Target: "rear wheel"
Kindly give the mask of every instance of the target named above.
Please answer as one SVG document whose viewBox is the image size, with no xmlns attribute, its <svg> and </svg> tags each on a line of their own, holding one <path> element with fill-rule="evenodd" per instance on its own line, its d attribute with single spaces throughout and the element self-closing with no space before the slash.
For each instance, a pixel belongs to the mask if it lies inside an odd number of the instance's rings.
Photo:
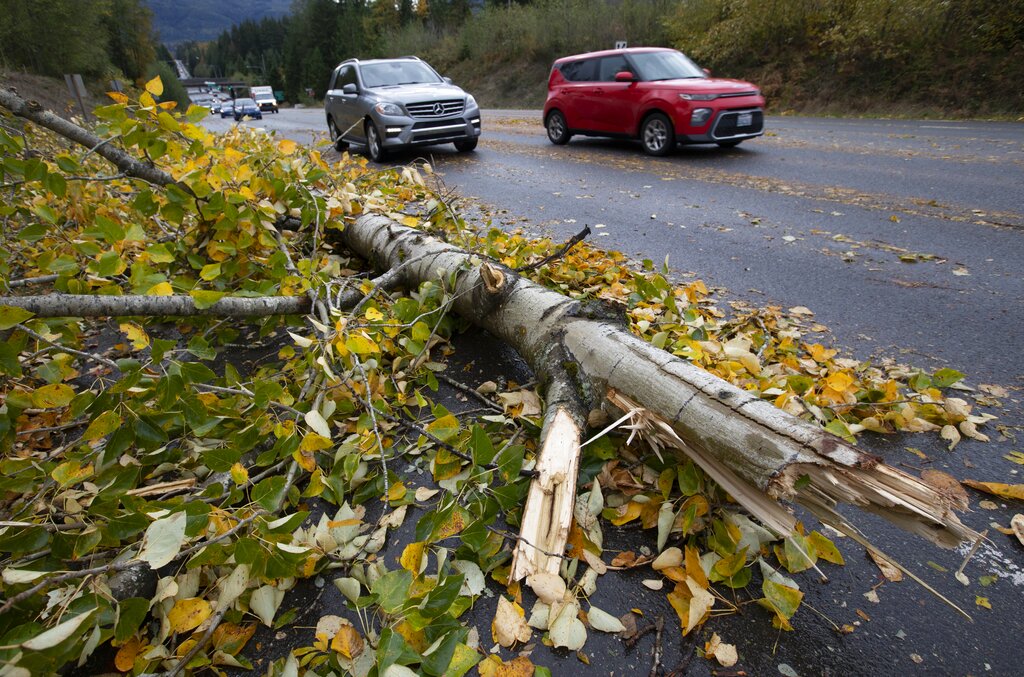
<svg viewBox="0 0 1024 677">
<path fill-rule="evenodd" d="M 549 139 L 553 144 L 560 145 L 566 144 L 572 136 L 568 129 L 567 123 L 563 114 L 557 110 L 553 110 L 548 116 L 546 123 L 547 132 Z"/>
<path fill-rule="evenodd" d="M 329 118 L 328 123 L 329 131 L 332 142 L 336 150 L 340 152 L 346 150 L 348 147 L 348 143 L 343 140 L 341 132 L 339 131 L 333 118 Z"/>
<path fill-rule="evenodd" d="M 377 129 L 373 122 L 368 120 L 365 124 L 367 154 L 372 161 L 377 162 L 382 162 L 386 159 L 387 153 L 383 146 L 381 138 Z"/>
<path fill-rule="evenodd" d="M 724 148 L 731 148 L 739 145 L 743 140 L 731 140 L 729 141 L 716 142 L 718 146 Z"/>
<path fill-rule="evenodd" d="M 674 130 L 668 117 L 661 113 L 653 113 L 645 119 L 641 129 L 641 139 L 644 150 L 647 154 L 654 156 L 663 156 L 668 154 L 673 148 L 675 144 Z"/>
<path fill-rule="evenodd" d="M 473 138 L 456 141 L 453 143 L 457 151 L 462 152 L 469 152 L 474 151 L 478 144 L 478 138 Z"/>
</svg>

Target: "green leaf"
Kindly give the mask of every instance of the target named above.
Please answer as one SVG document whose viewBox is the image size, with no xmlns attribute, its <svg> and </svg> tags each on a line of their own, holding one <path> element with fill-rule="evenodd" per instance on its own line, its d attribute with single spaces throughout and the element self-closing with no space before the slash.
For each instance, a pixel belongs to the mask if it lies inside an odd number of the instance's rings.
<svg viewBox="0 0 1024 677">
<path fill-rule="evenodd" d="M 286 482 L 285 476 L 275 476 L 269 477 L 261 481 L 252 489 L 251 498 L 269 512 L 276 512 L 281 506 L 285 497 L 284 491 Z"/>
<path fill-rule="evenodd" d="M 965 375 L 959 371 L 949 368 L 943 368 L 934 373 L 932 377 L 933 386 L 940 388 L 946 388 L 963 379 Z"/>
<path fill-rule="evenodd" d="M 471 446 L 473 451 L 473 458 L 475 463 L 480 466 L 485 466 L 491 463 L 496 453 L 496 451 L 489 437 L 484 429 L 479 426 L 472 426 Z"/>
<path fill-rule="evenodd" d="M 114 634 L 116 642 L 123 642 L 135 634 L 148 614 L 150 603 L 150 599 L 137 597 L 123 600 L 118 605 L 118 616 Z"/>
<path fill-rule="evenodd" d="M 21 308 L 4 305 L 0 305 L 0 330 L 5 330 L 10 329 L 16 325 L 34 316 L 34 313 Z"/>
<path fill-rule="evenodd" d="M 799 590 L 786 586 L 771 580 L 765 579 L 762 584 L 762 590 L 766 599 L 770 604 L 773 609 L 787 620 L 795 614 L 803 597 L 803 593 Z"/>
<path fill-rule="evenodd" d="M 192 290 L 189 293 L 197 309 L 201 310 L 209 308 L 226 295 L 226 293 L 222 292 L 207 290 Z"/>
<path fill-rule="evenodd" d="M 817 552 L 813 546 L 805 536 L 795 532 L 785 540 L 784 549 L 787 570 L 792 573 L 796 573 L 810 568 L 815 565 L 817 558 Z"/>
<path fill-rule="evenodd" d="M 188 518 L 184 512 L 176 512 L 169 516 L 155 520 L 146 531 L 144 539 L 144 546 L 136 558 L 150 564 L 151 568 L 156 570 L 171 562 L 180 550 L 185 538 L 185 530 Z"/>
<path fill-rule="evenodd" d="M 400 611 L 405 605 L 409 599 L 409 591 L 413 581 L 413 573 L 402 568 L 389 572 L 375 581 L 371 587 L 371 592 L 377 599 L 379 605 L 385 613 L 394 614 Z"/>
<path fill-rule="evenodd" d="M 122 424 L 122 418 L 115 411 L 107 410 L 91 421 L 83 436 L 83 440 L 88 441 L 94 441 L 100 439 L 113 432 Z"/>
<path fill-rule="evenodd" d="M 33 405 L 39 408 L 46 409 L 50 409 L 63 407 L 70 403 L 75 396 L 75 392 L 71 387 L 64 384 L 52 384 L 38 388 L 33 392 L 31 397 Z"/>
</svg>

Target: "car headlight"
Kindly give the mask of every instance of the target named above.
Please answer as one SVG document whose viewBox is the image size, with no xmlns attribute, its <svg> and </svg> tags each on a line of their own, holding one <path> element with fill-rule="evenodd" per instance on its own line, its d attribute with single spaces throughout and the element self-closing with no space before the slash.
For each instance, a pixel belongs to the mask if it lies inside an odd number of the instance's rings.
<svg viewBox="0 0 1024 677">
<path fill-rule="evenodd" d="M 402 115 L 403 113 L 401 107 L 396 104 L 388 102 L 378 102 L 374 107 L 375 111 L 382 115 Z"/>
<path fill-rule="evenodd" d="M 701 126 L 705 124 L 713 112 L 711 108 L 697 108 L 691 114 L 691 126 Z"/>
<path fill-rule="evenodd" d="M 467 93 L 466 100 L 466 107 L 467 109 L 471 108 L 478 107 L 477 102 L 473 96 Z"/>
<path fill-rule="evenodd" d="M 679 96 L 682 99 L 689 101 L 708 101 L 715 100 L 720 95 L 716 94 L 700 94 L 680 93 Z"/>
</svg>

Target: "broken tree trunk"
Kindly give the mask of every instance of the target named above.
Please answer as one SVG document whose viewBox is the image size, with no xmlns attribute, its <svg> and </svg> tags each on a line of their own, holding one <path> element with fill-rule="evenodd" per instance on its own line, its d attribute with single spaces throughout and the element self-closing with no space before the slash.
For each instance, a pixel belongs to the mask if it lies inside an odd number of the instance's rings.
<svg viewBox="0 0 1024 677">
<path fill-rule="evenodd" d="M 409 286 L 455 274 L 454 311 L 510 344 L 535 369 L 544 390 L 546 406 L 537 477 L 532 484 L 511 568 L 515 581 L 537 571 L 557 572 L 571 523 L 580 445 L 589 411 L 607 400 L 643 419 L 662 440 L 680 448 L 765 525 L 784 536 L 795 526 L 795 518 L 777 501 L 794 500 L 810 509 L 824 522 L 848 532 L 853 528 L 835 509 L 839 502 L 851 503 L 889 519 L 902 528 L 948 548 L 978 535 L 958 520 L 948 499 L 924 482 L 862 452 L 822 429 L 788 414 L 693 365 L 639 339 L 612 321 L 589 315 L 586 305 L 526 280 L 503 266 L 480 262 L 476 256 L 380 216 L 362 216 L 338 235 L 345 246 L 385 270 L 401 266 L 402 281 Z"/>
</svg>

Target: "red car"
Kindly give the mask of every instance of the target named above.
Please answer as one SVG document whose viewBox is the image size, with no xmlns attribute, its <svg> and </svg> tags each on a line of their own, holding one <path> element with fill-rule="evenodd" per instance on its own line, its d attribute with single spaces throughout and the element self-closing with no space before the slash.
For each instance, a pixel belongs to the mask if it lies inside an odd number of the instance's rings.
<svg viewBox="0 0 1024 677">
<path fill-rule="evenodd" d="M 678 144 L 710 143 L 729 148 L 764 133 L 764 99 L 756 86 L 739 80 L 713 78 L 679 51 L 665 48 L 630 48 L 595 52 L 560 58 L 554 62 L 549 79 L 544 121 L 550 141 L 559 145 L 567 143 L 574 134 L 640 139 L 646 154 L 664 156 Z"/>
</svg>

